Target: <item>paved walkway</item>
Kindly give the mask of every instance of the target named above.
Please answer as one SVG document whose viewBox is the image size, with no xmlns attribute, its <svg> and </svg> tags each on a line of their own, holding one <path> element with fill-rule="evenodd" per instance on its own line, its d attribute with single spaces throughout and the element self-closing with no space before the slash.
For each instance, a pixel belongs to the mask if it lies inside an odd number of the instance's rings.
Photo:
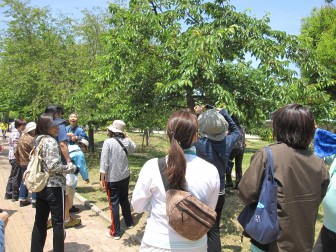
<svg viewBox="0 0 336 252">
<path fill-rule="evenodd" d="M 128 252 L 139 251 L 139 247 L 143 226 L 138 224 L 132 229 L 126 231 L 118 241 L 105 237 L 105 232 L 107 231 L 110 224 L 107 216 L 96 214 L 101 212 L 98 208 L 83 201 L 79 194 L 75 199 L 74 204 L 82 210 L 73 216 L 82 218 L 82 226 L 79 227 L 66 229 L 65 252 L 80 251 L 87 251 L 91 252 L 96 251 L 102 252 L 107 251 L 124 251 Z M 29 205 L 21 208 L 18 201 L 14 202 L 4 199 L 5 189 L 10 171 L 10 165 L 7 158 L 8 150 L 8 142 L 1 139 L 0 142 L 5 148 L 0 154 L 0 208 L 8 212 L 10 216 L 5 232 L 6 252 L 21 252 L 30 251 L 31 233 L 34 222 L 35 214 L 35 210 Z M 47 233 L 47 238 L 44 251 L 52 251 L 52 242 L 53 232 L 50 228 Z"/>
</svg>

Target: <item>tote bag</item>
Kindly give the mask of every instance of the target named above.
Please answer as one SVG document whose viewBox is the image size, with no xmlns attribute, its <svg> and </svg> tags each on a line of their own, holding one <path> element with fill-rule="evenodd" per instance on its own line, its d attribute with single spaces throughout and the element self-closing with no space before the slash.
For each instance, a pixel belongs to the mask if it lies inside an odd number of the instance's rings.
<svg viewBox="0 0 336 252">
<path fill-rule="evenodd" d="M 245 206 L 244 208 L 238 217 L 238 221 L 244 229 L 244 232 L 250 237 L 261 244 L 268 244 L 276 240 L 278 236 L 279 232 L 279 227 L 277 209 L 277 184 L 274 178 L 274 166 L 273 162 L 272 153 L 269 147 L 267 145 L 266 149 L 267 153 L 267 158 L 265 170 L 265 176 L 261 190 L 259 198 L 258 203 Z"/>
</svg>

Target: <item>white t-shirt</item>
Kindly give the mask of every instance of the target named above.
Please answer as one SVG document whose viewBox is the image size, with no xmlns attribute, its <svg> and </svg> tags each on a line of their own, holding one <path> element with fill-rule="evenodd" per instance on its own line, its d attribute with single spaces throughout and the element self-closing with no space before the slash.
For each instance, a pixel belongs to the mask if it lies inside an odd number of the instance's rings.
<svg viewBox="0 0 336 252">
<path fill-rule="evenodd" d="M 183 249 L 183 251 L 194 251 L 202 247 L 206 248 L 207 238 L 205 234 L 200 240 L 194 241 L 188 240 L 180 235 L 169 226 L 166 214 L 166 195 L 160 172 L 158 165 L 158 159 L 154 158 L 145 163 L 140 172 L 138 180 L 134 189 L 131 203 L 135 211 L 139 213 L 146 211 L 151 212 L 146 225 L 143 242 L 149 245 L 160 248 L 169 249 Z M 214 210 L 217 203 L 220 185 L 220 180 L 216 167 L 204 160 L 192 154 L 185 154 L 187 165 L 186 172 L 187 190 Z"/>
</svg>

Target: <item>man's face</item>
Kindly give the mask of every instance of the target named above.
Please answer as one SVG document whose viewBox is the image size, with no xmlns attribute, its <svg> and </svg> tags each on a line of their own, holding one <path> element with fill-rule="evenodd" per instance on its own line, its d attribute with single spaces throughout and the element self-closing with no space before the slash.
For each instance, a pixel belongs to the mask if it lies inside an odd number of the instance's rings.
<svg viewBox="0 0 336 252">
<path fill-rule="evenodd" d="M 78 118 L 76 114 L 70 114 L 69 119 L 69 123 L 73 125 L 76 125 L 78 121 Z"/>
</svg>

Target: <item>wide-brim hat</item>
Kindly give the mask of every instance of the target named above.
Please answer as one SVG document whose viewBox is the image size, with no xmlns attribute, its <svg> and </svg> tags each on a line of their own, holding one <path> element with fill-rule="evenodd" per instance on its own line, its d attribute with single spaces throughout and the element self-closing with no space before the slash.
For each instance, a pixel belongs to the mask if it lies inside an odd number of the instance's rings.
<svg viewBox="0 0 336 252">
<path fill-rule="evenodd" d="M 198 118 L 198 123 L 199 131 L 202 136 L 206 137 L 211 140 L 218 141 L 220 141 L 224 139 L 227 134 L 228 128 L 228 124 L 224 117 L 215 109 L 209 109 L 201 114 Z"/>
<path fill-rule="evenodd" d="M 118 133 L 125 133 L 125 129 L 126 125 L 122 120 L 114 120 L 112 124 L 113 125 L 108 126 L 107 129 L 113 132 Z"/>
<path fill-rule="evenodd" d="M 37 126 L 35 122 L 29 122 L 26 126 L 24 131 L 22 132 L 27 133 L 31 131 L 36 129 L 36 125 Z"/>
</svg>

